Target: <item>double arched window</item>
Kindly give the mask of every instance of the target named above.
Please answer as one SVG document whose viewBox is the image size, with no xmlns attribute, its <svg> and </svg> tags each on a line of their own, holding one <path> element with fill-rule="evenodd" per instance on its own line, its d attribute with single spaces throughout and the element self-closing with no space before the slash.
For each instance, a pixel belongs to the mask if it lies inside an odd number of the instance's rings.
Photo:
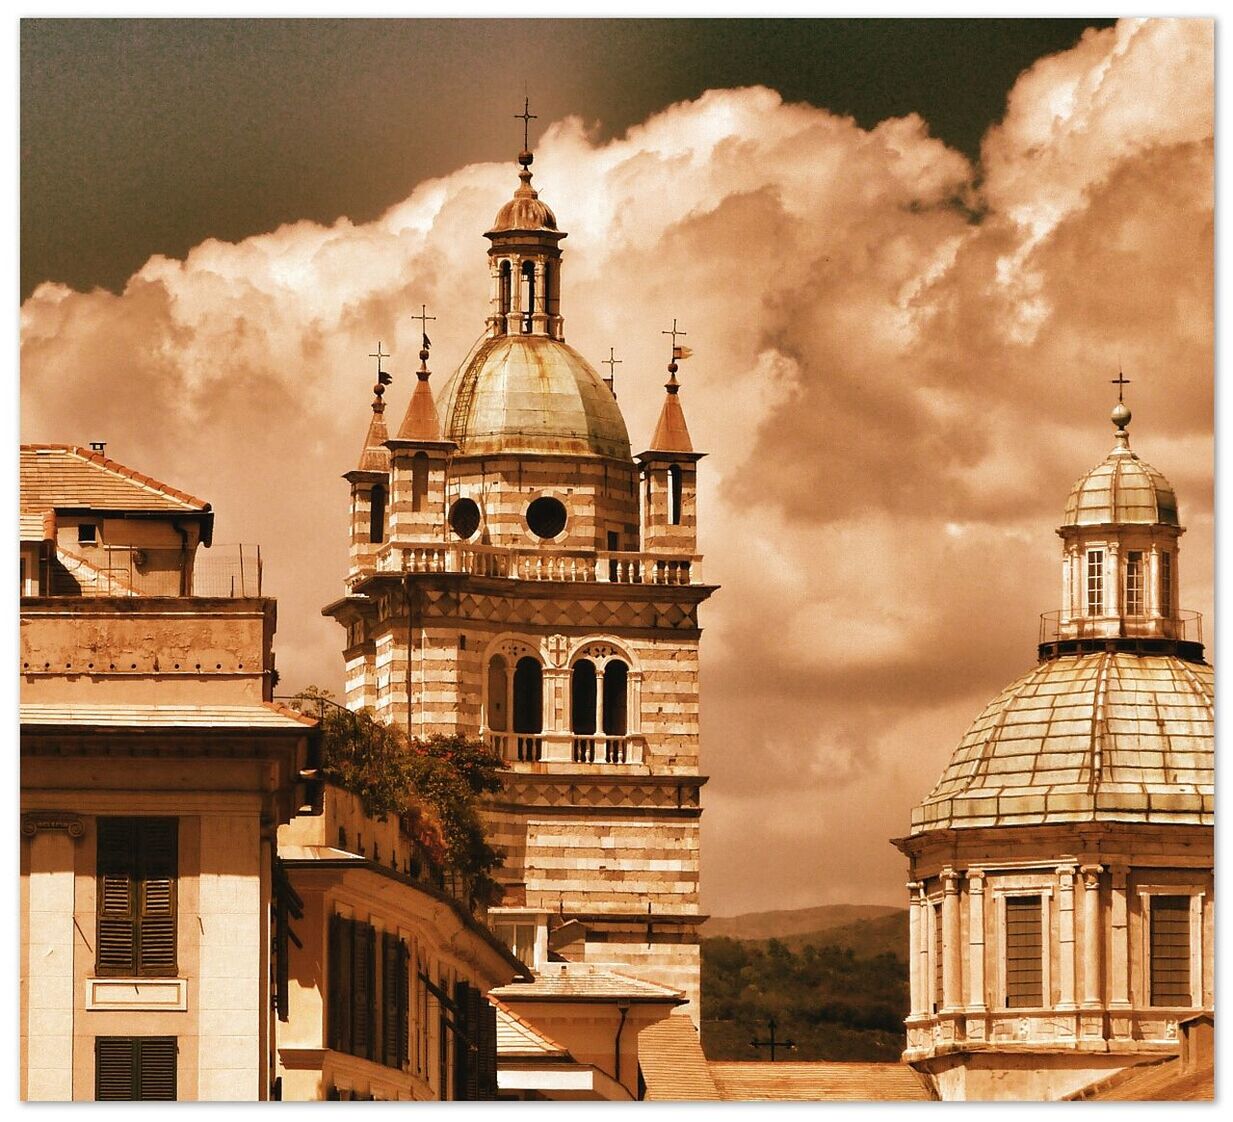
<svg viewBox="0 0 1233 1122">
<path fill-rule="evenodd" d="M 626 754 L 625 738 L 628 731 L 628 665 L 619 658 L 607 658 L 600 667 L 590 657 L 582 657 L 574 663 L 571 674 L 571 731 L 573 735 L 573 757 L 576 762 L 594 762 L 597 750 L 608 763 L 624 763 Z"/>
</svg>

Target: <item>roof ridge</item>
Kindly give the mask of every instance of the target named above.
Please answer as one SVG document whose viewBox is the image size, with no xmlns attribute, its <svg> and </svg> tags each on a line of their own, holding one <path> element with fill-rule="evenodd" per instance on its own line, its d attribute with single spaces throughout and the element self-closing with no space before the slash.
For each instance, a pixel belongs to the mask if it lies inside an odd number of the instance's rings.
<svg viewBox="0 0 1233 1122">
<path fill-rule="evenodd" d="M 281 715 L 298 720 L 302 724 L 315 727 L 320 723 L 316 718 L 309 717 L 277 701 L 261 701 L 261 705 Z"/>
</svg>

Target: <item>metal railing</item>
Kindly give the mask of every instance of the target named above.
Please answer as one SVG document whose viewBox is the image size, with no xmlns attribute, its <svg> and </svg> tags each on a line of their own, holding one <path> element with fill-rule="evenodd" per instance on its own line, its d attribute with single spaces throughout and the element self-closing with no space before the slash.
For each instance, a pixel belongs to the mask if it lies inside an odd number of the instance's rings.
<svg viewBox="0 0 1233 1122">
<path fill-rule="evenodd" d="M 406 546 L 389 545 L 377 558 L 376 571 L 419 574 L 436 573 L 454 573 L 493 578 L 539 581 L 666 585 L 702 584 L 701 556 L 611 551 L 517 549 L 509 547 L 430 543 L 414 543 Z"/>
<path fill-rule="evenodd" d="M 1050 644 L 1069 640 L 1121 638 L 1163 639 L 1202 643 L 1202 616 L 1198 611 L 1182 610 L 1170 617 L 1142 616 L 1096 617 L 1065 615 L 1059 609 L 1041 614 L 1038 644 Z"/>
<path fill-rule="evenodd" d="M 186 581 L 183 555 L 178 550 L 104 545 L 97 548 L 57 549 L 49 571 L 45 575 L 43 595 L 59 597 L 99 596 L 104 597 L 185 597 L 245 598 L 261 596 L 263 568 L 259 544 L 219 544 L 196 552 L 190 562 Z"/>
</svg>

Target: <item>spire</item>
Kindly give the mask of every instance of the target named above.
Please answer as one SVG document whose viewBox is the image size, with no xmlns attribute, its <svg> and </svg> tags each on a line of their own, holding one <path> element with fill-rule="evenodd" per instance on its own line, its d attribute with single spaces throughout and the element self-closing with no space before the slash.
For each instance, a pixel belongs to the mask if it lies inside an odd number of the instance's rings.
<svg viewBox="0 0 1233 1122">
<path fill-rule="evenodd" d="M 438 443 L 442 441 L 439 418 L 429 384 L 430 372 L 427 366 L 429 354 L 428 345 L 423 345 L 419 353 L 421 363 L 417 375 L 417 381 L 397 436 L 399 441 L 433 442 Z M 427 344 L 426 334 L 423 341 Z"/>
<path fill-rule="evenodd" d="M 374 398 L 371 406 L 373 415 L 369 425 L 358 466 L 360 471 L 375 471 L 388 473 L 391 465 L 389 452 L 385 445 L 388 438 L 388 430 L 383 416 L 385 408 L 383 397 L 386 387 L 392 380 L 390 375 L 382 369 L 382 358 L 391 356 L 382 353 L 382 346 L 379 340 L 377 352 L 369 356 L 377 359 L 377 380 L 373 387 Z"/>
<path fill-rule="evenodd" d="M 669 379 L 665 386 L 667 393 L 649 449 L 655 452 L 693 453 L 692 443 L 678 395 L 680 386 L 676 378 L 677 364 L 674 360 L 668 365 Z"/>
</svg>

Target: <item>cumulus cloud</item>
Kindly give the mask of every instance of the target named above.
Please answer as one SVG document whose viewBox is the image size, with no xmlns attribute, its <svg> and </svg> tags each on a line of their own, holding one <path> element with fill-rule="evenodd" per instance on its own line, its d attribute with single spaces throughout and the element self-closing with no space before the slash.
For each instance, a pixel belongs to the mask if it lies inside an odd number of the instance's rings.
<svg viewBox="0 0 1233 1122">
<path fill-rule="evenodd" d="M 1070 484 L 1109 449 L 1110 380 L 1120 363 L 1132 380 L 1133 446 L 1176 483 L 1188 526 L 1183 571 L 1189 604 L 1211 611 L 1213 30 L 1210 21 L 1124 21 L 1025 71 L 975 166 L 931 136 L 919 116 L 885 121 L 873 129 L 764 89 L 708 91 L 602 144 L 578 118 L 552 124 L 536 149 L 536 185 L 566 230 L 562 309 L 570 342 L 594 360 L 618 348 L 618 391 L 635 446 L 648 440 L 662 395 L 665 317 L 678 316 L 696 353 L 682 371 L 682 399 L 702 461 L 701 534 L 708 578 L 725 586 L 703 609 L 704 770 L 708 772 L 704 904 L 715 912 L 827 899 L 899 901 L 903 867 L 885 838 L 905 832 L 910 806 L 927 792 L 968 720 L 1033 658 L 1036 613 L 1056 606 L 1056 525 Z M 422 303 L 430 308 L 438 389 L 482 329 L 488 288 L 483 232 L 515 184 L 513 165 L 472 165 L 418 187 L 373 223 L 295 224 L 234 244 L 208 240 L 179 261 L 152 257 L 119 295 L 43 285 L 22 306 L 23 439 L 108 441 L 109 454 L 214 501 L 220 540 L 261 541 L 269 590 L 280 597 L 279 660 L 286 684 L 341 684 L 340 636 L 318 608 L 339 595 L 346 561 L 346 484 L 365 430 L 375 340 L 393 352 L 392 415 L 409 395 Z"/>
</svg>

